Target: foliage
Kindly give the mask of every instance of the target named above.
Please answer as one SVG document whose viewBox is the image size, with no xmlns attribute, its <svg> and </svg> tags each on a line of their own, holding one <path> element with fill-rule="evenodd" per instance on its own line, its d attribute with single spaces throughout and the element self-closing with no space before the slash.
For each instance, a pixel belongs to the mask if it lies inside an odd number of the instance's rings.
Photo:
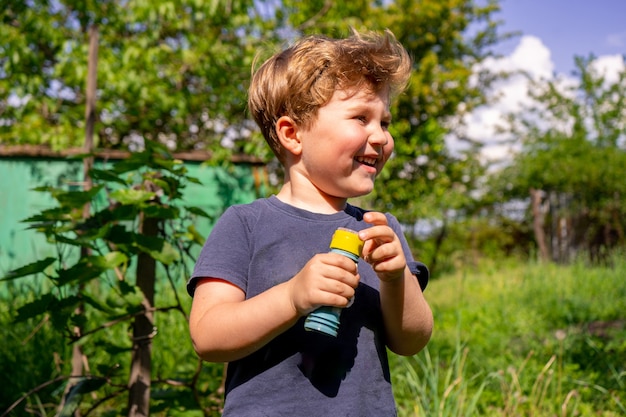
<svg viewBox="0 0 626 417">
<path fill-rule="evenodd" d="M 414 238 L 409 241 L 418 259 L 428 259 L 428 265 L 434 278 L 462 269 L 474 267 L 485 260 L 492 260 L 512 258 L 521 259 L 532 258 L 533 251 L 532 236 L 525 224 L 514 220 L 497 210 L 490 210 L 475 215 L 455 219 L 439 229 L 439 233 L 444 233 L 445 237 L 441 239 L 433 238 Z"/>
<path fill-rule="evenodd" d="M 3 143 L 45 143 L 57 148 L 81 145 L 85 96 L 83 89 L 87 68 L 88 29 L 95 24 L 99 33 L 98 81 L 96 134 L 98 147 L 140 147 L 144 140 L 162 141 L 172 150 L 207 149 L 214 154 L 213 162 L 226 161 L 231 153 L 243 153 L 269 159 L 270 152 L 245 112 L 246 90 L 253 59 L 263 59 L 297 36 L 314 33 L 345 37 L 351 26 L 361 31 L 391 29 L 410 52 L 416 64 L 409 88 L 394 104 L 396 151 L 379 181 L 385 184 L 363 203 L 380 210 L 392 210 L 402 222 L 410 224 L 422 217 L 441 219 L 449 209 L 463 209 L 472 204 L 470 194 L 483 170 L 474 152 L 453 156 L 444 143 L 445 134 L 455 129 L 463 113 L 484 101 L 483 91 L 491 78 L 484 73 L 474 75 L 474 69 L 489 53 L 490 47 L 507 36 L 496 33 L 497 23 L 490 17 L 499 9 L 495 0 L 480 6 L 469 0 L 372 1 L 334 2 L 324 0 L 304 1 L 206 1 L 142 0 L 95 2 L 32 0 L 28 2 L 8 2 L 0 28 L 0 36 L 7 41 L 0 47 L 0 102 L 4 103 L 1 114 L 0 139 Z"/>
<path fill-rule="evenodd" d="M 128 332 L 136 318 L 148 313 L 157 315 L 151 337 L 156 348 L 155 359 L 156 367 L 153 376 L 156 388 L 152 398 L 157 409 L 164 413 L 177 407 L 207 411 L 220 382 L 211 376 L 209 384 L 201 376 L 206 371 L 195 356 L 186 331 L 189 298 L 179 296 L 192 262 L 191 249 L 204 242 L 195 229 L 193 219 L 207 214 L 197 207 L 187 207 L 181 201 L 182 189 L 198 180 L 189 176 L 181 161 L 173 160 L 161 145 L 148 141 L 146 150 L 114 164 L 110 168 L 92 169 L 89 174 L 94 182 L 92 189 L 76 191 L 44 186 L 38 191 L 50 193 L 58 204 L 24 220 L 30 227 L 43 233 L 58 249 L 58 256 L 42 259 L 9 272 L 1 281 L 14 286 L 21 281 L 31 288 L 29 297 L 3 313 L 3 319 L 10 313 L 17 329 L 7 336 L 24 340 L 32 339 L 35 344 L 50 343 L 43 357 L 54 356 L 55 368 L 22 376 L 24 380 L 45 376 L 51 379 L 23 398 L 30 409 L 41 399 L 46 414 L 52 413 L 50 402 L 63 406 L 65 414 L 77 408 L 84 414 L 94 409 L 119 411 L 125 408 L 129 382 L 129 367 L 136 333 Z M 59 334 L 68 343 L 80 346 L 87 365 L 85 375 L 71 375 L 69 368 L 69 349 L 59 345 Z M 142 256 L 153 259 L 159 266 L 160 280 L 151 288 L 141 284 L 139 277 L 146 272 L 139 266 Z M 185 343 L 187 348 L 162 351 L 162 336 Z M 140 228 L 148 219 L 158 220 L 159 227 L 155 235 L 143 234 Z M 86 204 L 91 204 L 90 214 L 84 218 L 83 210 Z M 178 396 L 176 401 L 161 403 L 167 396 Z M 36 329 L 27 338 L 23 332 L 30 327 Z M 40 364 L 30 357 L 23 364 Z M 153 305 L 150 292 L 157 293 Z M 64 394 L 63 387 L 72 388 Z M 44 388 L 54 386 L 54 392 Z"/>
<path fill-rule="evenodd" d="M 510 166 L 494 175 L 491 181 L 491 198 L 502 201 L 513 198 L 527 198 L 531 189 L 542 190 L 547 199 L 566 201 L 553 208 L 560 211 L 551 213 L 552 218 L 567 219 L 573 230 L 570 234 L 577 236 L 573 244 L 588 251 L 589 256 L 597 256 L 607 249 L 626 244 L 624 236 L 626 212 L 626 183 L 622 180 L 626 175 L 626 103 L 622 94 L 626 86 L 626 66 L 613 80 L 598 69 L 593 57 L 585 59 L 577 57 L 576 64 L 578 69 L 576 82 L 565 83 L 562 79 L 533 81 L 531 93 L 537 104 L 515 115 L 511 115 L 509 130 L 520 139 L 521 149 Z"/>
<path fill-rule="evenodd" d="M 477 267 L 443 277 L 430 283 L 426 295 L 434 311 L 436 326 L 434 336 L 427 349 L 413 358 L 393 357 L 395 393 L 403 416 L 423 415 L 434 416 L 458 415 L 487 416 L 511 416 L 596 415 L 610 417 L 621 415 L 626 411 L 626 345 L 623 341 L 626 334 L 626 318 L 623 312 L 626 305 L 626 285 L 623 279 L 626 268 L 623 256 L 614 256 L 613 266 L 589 266 L 582 261 L 566 267 L 549 264 L 523 264 L 509 261 L 495 263 L 483 262 Z"/>
<path fill-rule="evenodd" d="M 31 0 L 2 2 L 3 17 L 0 23 L 0 100 L 1 106 L 0 141 L 6 144 L 47 144 L 57 149 L 82 145 L 84 134 L 85 83 L 87 70 L 87 53 L 89 27 L 98 28 L 98 77 L 96 142 L 99 148 L 140 148 L 143 141 L 152 140 L 167 144 L 170 150 L 209 149 L 226 158 L 229 150 L 240 152 L 245 143 L 222 148 L 225 139 L 239 139 L 232 129 L 250 130 L 245 118 L 245 87 L 255 52 L 261 43 L 252 1 L 197 1 L 185 2 L 169 0 L 148 1 L 142 0 L 96 2 Z"/>
</svg>

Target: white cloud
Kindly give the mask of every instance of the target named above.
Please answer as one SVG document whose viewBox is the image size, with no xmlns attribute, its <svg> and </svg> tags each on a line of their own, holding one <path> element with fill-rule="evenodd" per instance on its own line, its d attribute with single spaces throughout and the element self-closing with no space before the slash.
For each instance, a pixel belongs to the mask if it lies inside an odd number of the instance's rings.
<svg viewBox="0 0 626 417">
<path fill-rule="evenodd" d="M 484 145 L 481 156 L 487 161 L 492 162 L 505 161 L 520 145 L 520 140 L 497 129 L 504 126 L 505 116 L 523 111 L 531 106 L 536 108 L 541 104 L 533 102 L 529 95 L 529 79 L 534 81 L 547 80 L 553 81 L 565 95 L 574 94 L 578 80 L 564 73 L 555 73 L 550 51 L 537 37 L 524 36 L 511 54 L 498 58 L 490 58 L 484 61 L 478 70 L 486 69 L 495 72 L 506 72 L 511 73 L 522 71 L 527 75 L 517 74 L 497 82 L 489 93 L 492 99 L 490 104 L 477 108 L 463 116 L 463 123 L 461 128 L 446 138 L 449 149 L 454 152 L 465 149 L 468 144 L 458 137 L 464 137 Z M 617 81 L 620 73 L 626 70 L 624 57 L 618 54 L 598 57 L 591 65 L 592 69 L 605 78 L 607 84 L 612 84 Z M 567 131 L 570 123 L 561 120 L 552 122 L 561 123 L 563 131 Z"/>
<path fill-rule="evenodd" d="M 541 77 L 550 77 L 554 70 L 554 64 L 551 58 L 551 52 L 542 42 L 538 37 L 526 35 L 521 38 L 519 44 L 510 55 L 497 58 L 489 58 L 483 62 L 482 67 L 495 71 L 505 71 L 509 72 L 516 71 L 526 71 L 532 78 Z"/>
<path fill-rule="evenodd" d="M 528 95 L 528 77 L 533 80 L 550 79 L 554 77 L 554 64 L 551 58 L 550 50 L 543 44 L 539 38 L 532 36 L 524 36 L 510 55 L 497 58 L 487 58 L 476 71 L 485 69 L 494 72 L 518 73 L 497 82 L 490 93 L 491 98 L 490 104 L 477 108 L 464 116 L 462 132 L 456 132 L 472 141 L 484 144 L 482 155 L 488 161 L 500 160 L 507 157 L 518 144 L 508 135 L 497 130 L 504 126 L 504 118 L 507 114 L 519 112 L 532 102 Z M 459 140 L 457 136 L 451 134 L 447 139 L 450 150 L 460 150 L 464 148 L 464 142 Z M 527 74 L 522 76 L 521 71 Z"/>
</svg>

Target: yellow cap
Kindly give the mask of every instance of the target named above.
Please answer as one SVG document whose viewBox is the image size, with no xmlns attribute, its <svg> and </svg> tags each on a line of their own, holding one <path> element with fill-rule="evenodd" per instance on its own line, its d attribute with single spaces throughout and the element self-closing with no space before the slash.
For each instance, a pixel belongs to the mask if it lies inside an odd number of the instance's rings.
<svg viewBox="0 0 626 417">
<path fill-rule="evenodd" d="M 330 244 L 330 248 L 335 249 L 339 249 L 353 254 L 360 257 L 362 251 L 364 242 L 358 237 L 358 233 L 353 230 L 345 228 L 338 228 L 334 233 Z"/>
</svg>

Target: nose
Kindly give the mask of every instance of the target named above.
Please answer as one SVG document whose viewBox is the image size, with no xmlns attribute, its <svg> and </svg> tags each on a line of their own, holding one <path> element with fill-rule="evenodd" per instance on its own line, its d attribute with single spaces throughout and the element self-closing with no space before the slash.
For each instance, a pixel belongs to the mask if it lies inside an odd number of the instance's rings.
<svg viewBox="0 0 626 417">
<path fill-rule="evenodd" d="M 383 147 L 389 143 L 392 139 L 389 131 L 381 126 L 378 126 L 370 135 L 368 140 L 371 145 L 375 147 Z"/>
</svg>

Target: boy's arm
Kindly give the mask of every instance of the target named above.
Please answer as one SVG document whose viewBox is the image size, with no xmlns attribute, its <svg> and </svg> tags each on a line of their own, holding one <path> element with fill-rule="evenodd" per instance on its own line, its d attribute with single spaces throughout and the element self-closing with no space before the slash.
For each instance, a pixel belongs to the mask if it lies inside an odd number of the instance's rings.
<svg viewBox="0 0 626 417">
<path fill-rule="evenodd" d="M 414 355 L 424 348 L 430 339 L 433 327 L 433 316 L 429 306 L 424 298 L 417 279 L 406 266 L 403 278 L 393 281 L 381 281 L 380 288 L 381 303 L 387 338 L 387 345 L 394 353 L 407 356 Z"/>
<path fill-rule="evenodd" d="M 380 298 L 387 339 L 387 345 L 394 353 L 408 356 L 418 353 L 428 342 L 432 333 L 433 323 L 432 312 L 422 293 L 418 280 L 409 270 L 399 238 L 389 225 L 386 217 L 383 213 L 373 212 L 364 213 L 364 220 L 374 226 L 359 232 L 359 236 L 364 240 L 363 258 L 370 264 L 380 279 Z"/>
<path fill-rule="evenodd" d="M 197 354 L 204 360 L 214 362 L 227 362 L 241 358 L 255 351 L 294 324 L 299 317 L 287 295 L 286 283 L 280 284 L 257 296 L 245 301 L 244 291 L 229 282 L 218 279 L 206 279 L 199 282 L 195 290 L 189 321 L 190 335 Z"/>
<path fill-rule="evenodd" d="M 290 280 L 275 286 L 253 297 L 246 299 L 243 290 L 225 280 L 210 278 L 202 280 L 196 286 L 189 320 L 190 334 L 196 351 L 202 359 L 213 362 L 227 362 L 239 359 L 252 353 L 295 324 L 299 318 L 311 312 L 321 305 L 345 307 L 354 293 L 359 281 L 359 276 L 354 262 L 346 257 L 335 253 L 317 254 Z"/>
</svg>

